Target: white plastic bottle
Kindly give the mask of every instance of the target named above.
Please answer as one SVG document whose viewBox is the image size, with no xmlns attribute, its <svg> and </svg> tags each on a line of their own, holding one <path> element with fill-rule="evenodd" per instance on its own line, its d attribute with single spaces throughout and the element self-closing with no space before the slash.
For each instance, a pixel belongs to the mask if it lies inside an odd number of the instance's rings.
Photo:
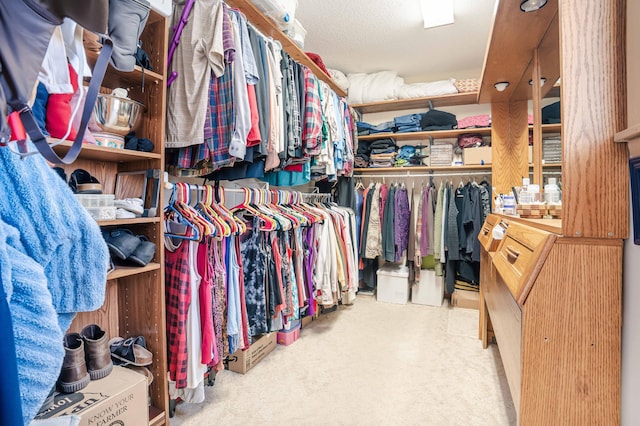
<svg viewBox="0 0 640 426">
<path fill-rule="evenodd" d="M 548 182 L 544 188 L 544 201 L 548 204 L 556 204 L 560 203 L 560 191 L 555 178 L 549 178 Z"/>
</svg>

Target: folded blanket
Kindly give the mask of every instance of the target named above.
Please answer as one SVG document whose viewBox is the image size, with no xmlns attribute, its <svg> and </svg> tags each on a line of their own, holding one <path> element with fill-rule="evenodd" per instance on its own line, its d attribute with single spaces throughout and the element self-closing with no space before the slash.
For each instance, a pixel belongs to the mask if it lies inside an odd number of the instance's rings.
<svg viewBox="0 0 640 426">
<path fill-rule="evenodd" d="M 455 80 L 452 79 L 437 81 L 408 84 L 404 84 L 399 87 L 396 93 L 398 99 L 406 99 L 422 97 L 435 96 L 458 93 L 458 91 L 454 84 Z"/>
<path fill-rule="evenodd" d="M 352 73 L 347 75 L 349 82 L 348 104 L 357 104 L 396 99 L 396 92 L 398 87 L 404 84 L 404 80 L 398 76 L 396 71 L 383 71 L 371 74 L 359 73 Z"/>
</svg>

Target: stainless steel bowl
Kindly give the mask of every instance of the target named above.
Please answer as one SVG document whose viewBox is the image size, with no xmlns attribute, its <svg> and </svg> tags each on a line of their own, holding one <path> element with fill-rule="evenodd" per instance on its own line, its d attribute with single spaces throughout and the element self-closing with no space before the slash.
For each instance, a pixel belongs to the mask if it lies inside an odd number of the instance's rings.
<svg viewBox="0 0 640 426">
<path fill-rule="evenodd" d="M 107 94 L 98 94 L 97 100 L 94 109 L 94 115 L 96 123 L 102 133 L 110 133 L 125 136 L 131 131 L 136 129 L 140 121 L 145 108 L 143 104 L 131 99 L 119 97 Z"/>
</svg>

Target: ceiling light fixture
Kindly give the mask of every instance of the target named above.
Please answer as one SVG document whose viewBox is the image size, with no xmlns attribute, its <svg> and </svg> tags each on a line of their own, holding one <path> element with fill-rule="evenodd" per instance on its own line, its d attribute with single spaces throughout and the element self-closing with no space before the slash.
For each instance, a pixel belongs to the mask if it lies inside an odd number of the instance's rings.
<svg viewBox="0 0 640 426">
<path fill-rule="evenodd" d="M 546 84 L 546 79 L 545 77 L 541 77 L 540 80 L 540 87 L 544 86 L 545 82 Z M 532 85 L 533 84 L 533 80 L 531 80 L 533 79 L 529 80 L 529 85 Z"/>
<path fill-rule="evenodd" d="M 547 4 L 547 0 L 524 0 L 521 2 L 520 9 L 524 12 L 531 12 L 539 10 Z"/>
<path fill-rule="evenodd" d="M 421 0 L 420 2 L 423 16 L 424 28 L 431 28 L 455 23 L 454 22 L 454 15 L 453 0 Z"/>
<path fill-rule="evenodd" d="M 494 84 L 495 89 L 500 92 L 502 92 L 509 86 L 509 82 L 505 82 L 507 81 L 503 82 L 499 82 Z"/>
</svg>

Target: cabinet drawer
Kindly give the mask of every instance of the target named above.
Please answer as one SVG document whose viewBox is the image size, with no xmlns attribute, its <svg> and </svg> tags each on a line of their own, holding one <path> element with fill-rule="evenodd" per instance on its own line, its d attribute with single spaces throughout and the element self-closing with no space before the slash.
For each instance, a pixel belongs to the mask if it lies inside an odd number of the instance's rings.
<svg viewBox="0 0 640 426">
<path fill-rule="evenodd" d="M 533 282 L 540 269 L 546 253 L 545 246 L 556 238 L 551 233 L 517 223 L 511 222 L 503 239 L 493 259 L 494 266 L 503 279 L 515 299 L 519 302 L 523 302 L 520 297 L 524 289 Z"/>
<path fill-rule="evenodd" d="M 501 221 L 500 218 L 494 215 L 490 215 L 486 218 L 485 222 L 480 230 L 478 237 L 481 245 L 489 252 L 495 252 L 498 248 L 500 244 L 501 240 L 493 239 L 493 231 L 496 226 L 502 226 L 506 229 L 507 225 L 500 225 Z"/>
</svg>

